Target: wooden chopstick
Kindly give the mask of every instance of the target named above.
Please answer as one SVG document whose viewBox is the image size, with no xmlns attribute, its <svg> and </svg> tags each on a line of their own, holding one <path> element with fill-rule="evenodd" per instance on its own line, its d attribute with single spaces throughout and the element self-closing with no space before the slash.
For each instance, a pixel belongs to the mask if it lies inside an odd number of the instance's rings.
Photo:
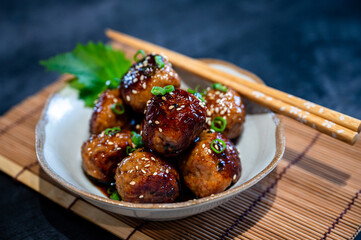
<svg viewBox="0 0 361 240">
<path fill-rule="evenodd" d="M 237 76 L 232 75 L 213 68 L 200 61 L 175 52 L 133 37 L 111 30 L 106 30 L 106 35 L 110 38 L 116 41 L 133 47 L 137 49 L 142 49 L 148 52 L 156 52 L 165 54 L 171 61 L 174 65 L 212 82 L 219 82 L 235 89 L 243 95 L 253 101 L 268 108 L 277 113 L 290 117 L 316 129 L 335 138 L 350 144 L 354 144 L 357 140 L 358 136 L 358 132 L 361 128 L 361 121 L 351 117 L 296 97 L 272 88 L 243 79 Z"/>
</svg>

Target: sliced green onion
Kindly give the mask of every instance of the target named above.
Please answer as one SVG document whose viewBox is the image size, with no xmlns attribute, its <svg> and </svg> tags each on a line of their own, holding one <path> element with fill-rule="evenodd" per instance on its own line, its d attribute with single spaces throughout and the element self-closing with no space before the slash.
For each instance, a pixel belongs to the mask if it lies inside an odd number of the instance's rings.
<svg viewBox="0 0 361 240">
<path fill-rule="evenodd" d="M 164 87 L 164 89 L 166 92 L 167 93 L 174 91 L 175 89 L 173 85 L 168 85 Z"/>
<path fill-rule="evenodd" d="M 212 119 L 211 128 L 211 129 L 216 130 L 214 131 L 222 133 L 225 129 L 227 124 L 226 120 L 222 117 L 215 117 Z M 218 125 L 219 127 L 215 126 Z"/>
<path fill-rule="evenodd" d="M 119 201 L 120 200 L 120 196 L 117 191 L 115 191 L 110 195 L 110 199 L 117 200 Z"/>
<path fill-rule="evenodd" d="M 192 94 L 198 98 L 203 102 L 205 102 L 205 101 L 201 94 L 198 92 L 189 88 L 188 87 L 187 91 Z"/>
<path fill-rule="evenodd" d="M 156 66 L 153 65 L 153 66 L 146 67 L 142 68 L 142 70 L 145 76 L 150 77 L 154 75 L 156 71 Z M 152 69 L 152 71 L 149 70 Z"/>
<path fill-rule="evenodd" d="M 117 127 L 113 127 L 115 128 L 107 128 L 104 132 L 105 135 L 110 136 L 115 134 L 121 131 L 121 128 Z"/>
<path fill-rule="evenodd" d="M 166 93 L 166 91 L 161 87 L 156 86 L 152 88 L 151 93 L 154 95 L 165 95 Z"/>
<path fill-rule="evenodd" d="M 168 85 L 163 88 L 158 86 L 156 86 L 152 88 L 151 93 L 154 95 L 165 95 L 167 93 L 174 91 L 175 89 L 173 85 Z"/>
<path fill-rule="evenodd" d="M 220 83 L 214 83 L 213 85 L 212 83 L 212 88 L 220 91 L 227 92 L 228 91 L 227 87 L 226 87 Z"/>
<path fill-rule="evenodd" d="M 160 55 L 156 55 L 154 58 L 157 65 L 160 69 L 164 68 L 165 64 L 163 61 L 161 56 Z"/>
<path fill-rule="evenodd" d="M 125 112 L 125 108 L 122 104 L 118 103 L 115 103 L 111 105 L 111 109 L 115 114 L 120 115 L 124 113 Z"/>
<path fill-rule="evenodd" d="M 214 152 L 219 153 L 223 152 L 226 148 L 226 144 L 223 140 L 216 138 L 218 139 L 213 140 L 210 145 L 211 148 Z M 219 147 L 220 147 L 219 142 L 222 146 L 220 150 Z M 217 147 L 213 146 L 216 144 Z"/>
<path fill-rule="evenodd" d="M 133 57 L 134 61 L 137 62 L 142 59 L 139 59 L 138 60 L 138 55 L 141 54 L 143 59 L 145 56 L 146 56 L 144 50 L 138 50 Z"/>
<path fill-rule="evenodd" d="M 134 144 L 135 144 L 136 148 L 139 148 L 143 146 L 142 136 L 135 132 L 136 131 L 131 131 L 131 139 Z"/>
<path fill-rule="evenodd" d="M 126 151 L 127 156 L 128 155 L 136 150 L 136 149 L 129 146 L 127 146 Z"/>
</svg>

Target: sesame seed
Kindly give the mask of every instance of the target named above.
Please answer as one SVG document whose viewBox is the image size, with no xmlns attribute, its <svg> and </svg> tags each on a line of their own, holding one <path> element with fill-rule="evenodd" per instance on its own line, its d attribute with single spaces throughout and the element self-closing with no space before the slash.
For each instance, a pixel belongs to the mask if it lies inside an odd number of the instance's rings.
<svg viewBox="0 0 361 240">
<path fill-rule="evenodd" d="M 143 83 L 142 87 L 143 85 L 143 89 L 146 89 L 146 83 Z"/>
<path fill-rule="evenodd" d="M 113 145 L 114 143 L 110 141 L 109 140 L 108 145 Z"/>
<path fill-rule="evenodd" d="M 236 178 L 236 174 L 234 174 L 233 179 L 234 181 Z"/>
<path fill-rule="evenodd" d="M 155 123 L 157 124 L 161 123 L 160 122 L 156 120 Z"/>
<path fill-rule="evenodd" d="M 134 169 L 132 169 L 128 172 L 131 173 L 132 173 Z"/>
<path fill-rule="evenodd" d="M 145 173 L 147 172 L 143 169 L 140 170 L 144 173 Z"/>
<path fill-rule="evenodd" d="M 144 79 L 144 75 L 141 75 L 140 78 L 141 81 L 145 80 Z"/>
<path fill-rule="evenodd" d="M 202 148 L 205 148 L 205 144 L 204 145 L 203 143 Z"/>
<path fill-rule="evenodd" d="M 139 168 L 137 165 L 136 167 L 137 171 Z"/>
<path fill-rule="evenodd" d="M 166 169 L 166 173 L 169 173 L 169 169 Z"/>
<path fill-rule="evenodd" d="M 138 123 L 136 126 L 136 129 L 140 129 L 140 125 Z"/>
<path fill-rule="evenodd" d="M 129 103 L 130 99 L 130 96 L 128 95 L 127 94 L 126 99 Z"/>
<path fill-rule="evenodd" d="M 208 151 L 210 155 L 212 152 L 209 148 Z"/>
<path fill-rule="evenodd" d="M 117 147 L 116 150 L 118 150 L 118 151 L 122 149 L 119 147 Z"/>
<path fill-rule="evenodd" d="M 162 100 L 166 100 L 166 99 L 163 95 Z"/>
<path fill-rule="evenodd" d="M 136 77 L 133 81 L 133 83 L 136 83 L 138 80 Z"/>
<path fill-rule="evenodd" d="M 141 195 L 140 194 L 139 198 L 143 198 L 145 196 Z"/>
<path fill-rule="evenodd" d="M 169 108 L 169 110 L 173 109 L 174 107 L 172 104 Z"/>
<path fill-rule="evenodd" d="M 149 167 L 150 165 L 151 164 L 147 164 L 143 167 Z"/>
<path fill-rule="evenodd" d="M 89 151 L 92 149 L 90 148 L 86 149 Z"/>
<path fill-rule="evenodd" d="M 132 181 L 128 184 L 132 185 L 135 185 L 135 181 Z"/>
<path fill-rule="evenodd" d="M 141 129 L 140 134 L 141 136 L 143 132 L 143 131 Z"/>
<path fill-rule="evenodd" d="M 159 132 L 162 132 L 162 130 L 163 129 L 159 128 Z"/>
<path fill-rule="evenodd" d="M 157 171 L 156 173 L 155 171 L 153 175 L 157 175 Z"/>
<path fill-rule="evenodd" d="M 153 157 L 151 157 L 151 160 L 155 161 L 155 158 Z"/>
<path fill-rule="evenodd" d="M 133 94 L 137 94 L 137 91 L 133 89 L 132 92 Z"/>
<path fill-rule="evenodd" d="M 180 108 L 175 109 L 178 111 L 182 109 L 183 108 L 178 107 Z"/>
<path fill-rule="evenodd" d="M 150 120 L 147 122 L 150 124 L 153 122 Z"/>
<path fill-rule="evenodd" d="M 185 105 L 182 105 L 181 108 L 185 108 Z"/>
</svg>

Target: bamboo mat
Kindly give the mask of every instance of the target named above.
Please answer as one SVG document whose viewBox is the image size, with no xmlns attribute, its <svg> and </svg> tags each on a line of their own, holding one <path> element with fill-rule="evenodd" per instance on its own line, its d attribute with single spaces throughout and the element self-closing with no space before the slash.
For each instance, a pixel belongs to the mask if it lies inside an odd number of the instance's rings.
<svg viewBox="0 0 361 240">
<path fill-rule="evenodd" d="M 55 183 L 40 169 L 35 152 L 35 139 L 34 132 L 44 104 L 50 94 L 60 86 L 65 77 L 14 107 L 10 111 L 0 118 L 0 170 L 11 176 L 16 180 L 26 185 L 60 205 L 123 239 L 217 239 L 221 238 L 230 239 L 351 239 L 361 223 L 361 143 L 350 146 L 318 133 L 312 129 L 304 126 L 293 120 L 284 119 L 286 142 L 286 149 L 285 154 L 276 169 L 263 180 L 251 188 L 245 191 L 229 202 L 207 212 L 181 220 L 164 222 L 150 222 L 112 214 L 97 208 L 70 193 Z"/>
</svg>

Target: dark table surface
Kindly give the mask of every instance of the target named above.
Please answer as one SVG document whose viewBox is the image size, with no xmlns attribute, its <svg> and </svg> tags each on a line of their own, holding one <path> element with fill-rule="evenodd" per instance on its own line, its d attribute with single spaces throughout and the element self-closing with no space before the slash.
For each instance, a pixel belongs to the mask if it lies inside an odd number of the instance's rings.
<svg viewBox="0 0 361 240">
<path fill-rule="evenodd" d="M 216 58 L 228 61 L 255 73 L 263 79 L 268 85 L 361 119 L 360 99 L 361 95 L 361 1 L 288 1 L 284 0 L 248 1 L 167 1 L 65 0 L 61 1 L 51 0 L 43 1 L 39 0 L 27 1 L 1 0 L 0 8 L 0 114 L 3 114 L 26 97 L 35 93 L 56 79 L 57 74 L 47 72 L 37 63 L 41 59 L 45 59 L 58 53 L 71 50 L 78 42 L 85 43 L 90 40 L 107 42 L 103 29 L 111 28 L 155 43 L 196 58 Z M 115 238 L 101 229 L 60 207 L 0 172 L 0 239 L 95 239 L 100 237 L 110 239 Z"/>
</svg>

